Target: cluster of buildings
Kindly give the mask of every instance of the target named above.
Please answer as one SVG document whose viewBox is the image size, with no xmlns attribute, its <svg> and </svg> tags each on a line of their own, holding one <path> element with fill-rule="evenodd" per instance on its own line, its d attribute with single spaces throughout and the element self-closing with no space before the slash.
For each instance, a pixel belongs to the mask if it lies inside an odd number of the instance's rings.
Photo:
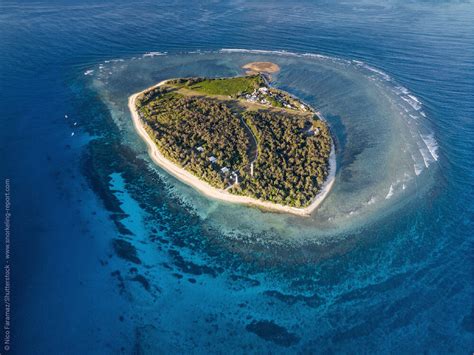
<svg viewBox="0 0 474 355">
<path fill-rule="evenodd" d="M 230 187 L 235 184 L 239 183 L 238 175 L 237 171 L 233 171 L 231 172 L 229 168 L 225 166 L 219 169 L 222 175 L 226 176 L 230 175 L 230 177 L 233 181 L 233 183 Z M 213 165 L 217 162 L 217 158 L 213 156 L 209 156 L 208 159 Z M 201 146 L 199 146 L 195 149 L 199 152 L 204 152 L 204 148 Z"/>
<path fill-rule="evenodd" d="M 248 94 L 248 93 L 244 95 L 245 99 L 249 102 L 255 102 L 263 104 L 270 104 L 270 103 L 267 99 L 268 95 L 269 97 L 269 92 L 268 88 L 264 87 L 260 87 L 250 94 Z"/>
<path fill-rule="evenodd" d="M 271 105 L 271 101 L 275 101 L 279 103 L 284 107 L 290 109 L 296 110 L 307 111 L 309 107 L 299 102 L 299 107 L 292 103 L 287 100 L 284 96 L 277 92 L 273 91 L 266 87 L 260 87 L 252 92 L 251 94 L 248 93 L 242 96 L 249 102 L 258 103 L 265 105 Z"/>
<path fill-rule="evenodd" d="M 320 132 L 320 129 L 317 127 L 313 127 L 313 126 L 308 130 L 308 134 L 311 135 L 313 135 L 318 136 Z"/>
</svg>

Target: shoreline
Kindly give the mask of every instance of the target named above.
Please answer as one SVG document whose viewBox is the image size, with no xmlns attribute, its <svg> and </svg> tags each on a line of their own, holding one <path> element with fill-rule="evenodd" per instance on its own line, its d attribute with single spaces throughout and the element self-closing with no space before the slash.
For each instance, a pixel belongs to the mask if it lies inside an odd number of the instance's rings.
<svg viewBox="0 0 474 355">
<path fill-rule="evenodd" d="M 246 74 L 249 75 L 255 74 L 257 73 L 266 74 L 270 77 L 270 74 L 279 72 L 280 71 L 280 67 L 276 64 L 271 62 L 253 62 L 245 64 L 241 67 L 246 70 Z"/>
<path fill-rule="evenodd" d="M 130 96 L 128 102 L 128 106 L 131 113 L 135 129 L 139 135 L 146 143 L 148 148 L 148 154 L 155 163 L 172 175 L 181 181 L 197 190 L 210 198 L 222 201 L 260 207 L 267 210 L 289 213 L 301 216 L 309 216 L 324 200 L 333 186 L 335 180 L 336 164 L 334 142 L 332 145 L 329 161 L 329 171 L 328 176 L 322 187 L 321 191 L 317 194 L 309 206 L 302 208 L 287 206 L 246 196 L 232 194 L 224 190 L 216 188 L 189 172 L 175 164 L 163 156 L 144 128 L 136 108 L 135 101 L 137 97 L 141 94 L 166 83 L 168 79 Z"/>
</svg>

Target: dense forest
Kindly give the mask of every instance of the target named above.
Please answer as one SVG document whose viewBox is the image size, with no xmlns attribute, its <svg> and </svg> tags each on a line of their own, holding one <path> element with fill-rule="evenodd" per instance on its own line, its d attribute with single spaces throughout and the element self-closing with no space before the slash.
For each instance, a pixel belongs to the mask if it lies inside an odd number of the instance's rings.
<svg viewBox="0 0 474 355">
<path fill-rule="evenodd" d="M 248 110 L 238 104 L 238 99 L 219 99 L 208 96 L 196 96 L 185 94 L 180 89 L 184 84 L 188 87 L 204 82 L 202 78 L 177 79 L 165 86 L 150 90 L 137 99 L 137 106 L 142 120 L 148 133 L 154 140 L 163 155 L 213 186 L 223 189 L 227 188 L 229 192 L 296 207 L 306 207 L 318 193 L 328 174 L 328 163 L 332 142 L 327 125 L 312 113 L 292 113 L 287 110 L 262 108 L 258 110 Z M 246 85 L 253 90 L 253 85 L 262 85 L 256 82 L 253 75 L 249 84 L 241 80 L 225 83 L 225 79 L 215 79 L 219 84 L 212 83 L 213 79 L 205 79 L 206 85 L 213 88 L 220 86 L 226 89 L 237 84 L 241 88 Z M 253 167 L 253 176 L 251 172 L 251 163 Z"/>
<path fill-rule="evenodd" d="M 223 188 L 228 185 L 233 171 L 239 171 L 248 166 L 247 150 L 249 145 L 249 138 L 245 131 L 240 119 L 223 103 L 217 100 L 200 97 L 183 96 L 175 92 L 155 89 L 153 100 L 148 96 L 142 97 L 138 104 L 142 106 L 139 111 L 144 122 L 148 133 L 154 140 L 161 152 L 168 158 L 214 186 Z M 222 167 L 230 170 L 225 173 L 221 172 Z"/>
<path fill-rule="evenodd" d="M 254 165 L 254 177 L 243 178 L 238 189 L 244 194 L 253 196 L 257 198 L 298 207 L 307 206 L 319 191 L 328 173 L 328 160 L 332 145 L 330 134 L 325 123 L 321 120 L 291 115 L 285 112 L 276 112 L 265 110 L 244 112 L 244 117 L 247 124 L 258 138 L 258 157 Z"/>
</svg>

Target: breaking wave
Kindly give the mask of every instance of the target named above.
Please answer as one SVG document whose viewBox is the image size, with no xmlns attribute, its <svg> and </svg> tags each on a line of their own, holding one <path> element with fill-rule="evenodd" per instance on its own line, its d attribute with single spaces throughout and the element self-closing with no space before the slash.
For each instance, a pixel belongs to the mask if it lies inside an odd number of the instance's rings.
<svg viewBox="0 0 474 355">
<path fill-rule="evenodd" d="M 287 237 L 315 237 L 315 225 L 318 235 L 324 235 L 326 229 L 332 231 L 327 235 L 334 235 L 335 229 L 346 230 L 353 225 L 363 225 L 370 215 L 376 216 L 379 210 L 385 209 L 405 197 L 414 196 L 413 192 L 428 183 L 416 183 L 417 179 L 424 179 L 424 173 L 438 158 L 438 145 L 434 134 L 428 125 L 421 101 L 405 87 L 399 84 L 388 74 L 359 60 L 349 60 L 311 53 L 227 48 L 218 51 L 171 54 L 160 52 L 150 52 L 121 61 L 110 61 L 99 64 L 96 69 L 98 84 L 106 97 L 113 97 L 113 105 L 127 100 L 128 95 L 139 89 L 152 85 L 154 80 L 176 77 L 179 69 L 187 68 L 192 75 L 207 75 L 201 73 L 214 73 L 218 75 L 235 75 L 235 70 L 247 62 L 265 60 L 277 62 L 283 70 L 275 76 L 277 84 L 291 82 L 291 88 L 301 92 L 318 93 L 313 96 L 299 97 L 327 117 L 331 126 L 331 116 L 335 114 L 343 116 L 347 137 L 352 144 L 367 140 L 367 147 L 359 152 L 357 145 L 339 145 L 337 156 L 339 166 L 335 186 L 325 201 L 313 215 L 302 224 L 300 219 L 272 213 L 263 213 L 256 209 L 233 205 L 222 208 L 220 204 L 194 193 L 187 188 L 174 184 L 175 193 L 180 194 L 187 205 L 195 207 L 197 214 L 225 233 L 263 232 L 284 230 Z M 118 125 L 125 128 L 128 123 L 127 109 L 118 107 L 111 110 Z M 373 97 L 347 96 L 344 92 L 348 73 L 355 90 L 350 92 L 362 93 L 370 89 Z M 326 68 L 331 68 L 331 83 L 321 79 L 325 75 L 320 75 L 318 81 L 307 80 L 307 72 L 325 73 Z M 127 90 L 127 84 L 131 75 L 144 82 Z M 349 171 L 352 178 L 346 181 L 341 176 Z M 301 73 L 290 69 L 289 64 L 298 64 L 290 68 L 303 68 Z M 162 77 L 154 78 L 152 73 L 160 72 Z M 360 136 L 353 135 L 359 130 L 364 135 Z M 342 156 L 350 157 L 347 164 Z M 130 135 L 136 138 L 132 128 Z M 315 105 L 314 96 L 320 105 Z M 359 108 L 361 101 L 366 105 Z M 341 102 L 341 92 L 345 99 Z M 147 57 L 146 65 L 142 60 Z M 339 128 L 335 128 L 336 137 Z"/>
</svg>

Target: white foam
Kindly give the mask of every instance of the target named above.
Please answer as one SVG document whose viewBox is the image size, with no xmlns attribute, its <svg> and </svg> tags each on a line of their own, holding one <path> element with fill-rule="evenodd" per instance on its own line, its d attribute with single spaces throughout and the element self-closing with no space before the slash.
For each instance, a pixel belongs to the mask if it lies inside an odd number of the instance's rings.
<svg viewBox="0 0 474 355">
<path fill-rule="evenodd" d="M 418 164 L 414 164 L 414 171 L 416 176 L 420 175 L 423 169 L 423 167 Z"/>
<path fill-rule="evenodd" d="M 167 54 L 166 52 L 162 52 L 154 51 L 152 52 L 148 52 L 142 55 L 143 58 L 148 57 L 162 56 Z"/>
<path fill-rule="evenodd" d="M 363 66 L 365 68 L 368 70 L 373 72 L 381 76 L 384 80 L 389 81 L 391 81 L 391 77 L 389 75 L 382 71 L 369 65 L 364 63 Z"/>
<path fill-rule="evenodd" d="M 407 93 L 408 98 L 409 97 L 414 101 L 421 105 L 421 103 L 418 98 L 411 94 Z"/>
<path fill-rule="evenodd" d="M 428 149 L 424 148 L 420 148 L 419 151 L 422 156 L 424 163 L 424 165 L 428 168 L 431 163 L 432 161 L 433 163 L 433 159 Z"/>
<path fill-rule="evenodd" d="M 414 167 L 415 175 L 418 176 L 423 169 L 423 165 L 428 168 L 433 162 L 438 160 L 438 145 L 433 133 L 422 133 L 419 131 L 426 131 L 426 127 L 424 127 L 422 118 L 426 118 L 426 114 L 422 109 L 422 102 L 406 88 L 402 86 L 396 86 L 391 90 L 404 101 L 397 104 L 401 106 L 408 115 L 403 116 L 412 118 L 407 123 L 410 127 L 413 136 L 416 140 L 423 161 L 422 165 L 412 154 L 412 158 L 414 162 Z M 403 102 L 407 103 L 411 109 L 407 110 L 408 106 L 404 107 Z M 418 137 L 420 137 L 423 142 L 422 144 Z"/>
<path fill-rule="evenodd" d="M 359 67 L 367 70 L 377 75 L 368 76 L 370 81 L 380 81 L 393 82 L 392 78 L 386 73 L 379 69 L 367 64 L 360 60 L 346 60 L 313 53 L 296 53 L 284 51 L 278 51 L 251 49 L 228 48 L 226 49 L 221 49 L 220 52 L 227 53 L 243 53 L 266 54 L 270 54 L 303 57 L 314 57 L 314 58 L 330 60 L 334 62 L 350 64 L 354 64 Z M 426 117 L 422 109 L 422 102 L 405 87 L 395 83 L 391 90 L 409 106 L 404 105 L 402 101 L 396 103 L 403 111 L 399 113 L 410 118 L 418 123 L 419 115 Z M 427 167 L 434 161 L 438 159 L 437 150 L 438 146 L 433 134 L 428 134 L 421 137 L 425 144 L 427 149 L 418 145 L 421 156 L 423 159 L 423 164 L 412 156 L 414 163 L 414 167 L 415 175 L 419 175 L 423 169 L 423 165 Z M 418 136 L 420 132 L 416 131 L 414 133 Z M 408 124 L 412 123 L 407 120 Z"/>
<path fill-rule="evenodd" d="M 409 94 L 409 90 L 405 87 L 398 85 L 394 87 L 394 91 L 398 94 Z"/>
<path fill-rule="evenodd" d="M 230 48 L 225 48 L 220 50 L 220 52 L 225 53 L 244 53 L 265 54 L 284 54 L 289 55 L 298 56 L 298 54 L 285 51 L 281 50 L 277 51 L 266 50 L 250 49 Z"/>
<path fill-rule="evenodd" d="M 92 75 L 94 71 L 95 70 L 89 69 L 91 70 L 86 70 L 84 73 L 84 75 Z"/>
<path fill-rule="evenodd" d="M 305 57 L 313 57 L 323 59 L 328 59 L 334 61 L 343 61 L 338 58 L 330 57 L 325 55 L 319 54 L 309 53 L 305 53 L 301 55 Z"/>
<path fill-rule="evenodd" d="M 400 95 L 401 98 L 411 106 L 414 110 L 418 111 L 422 108 L 421 104 L 417 98 L 412 95 L 408 94 L 409 95 Z"/>
<path fill-rule="evenodd" d="M 386 196 L 385 199 L 388 199 L 392 197 L 394 193 L 393 185 L 391 185 L 389 191 Z"/>
<path fill-rule="evenodd" d="M 439 156 L 438 155 L 437 151 L 438 149 L 438 145 L 434 137 L 434 134 L 430 134 L 426 135 L 421 134 L 421 137 L 423 141 L 427 147 L 431 155 L 435 161 L 437 161 Z"/>
</svg>

